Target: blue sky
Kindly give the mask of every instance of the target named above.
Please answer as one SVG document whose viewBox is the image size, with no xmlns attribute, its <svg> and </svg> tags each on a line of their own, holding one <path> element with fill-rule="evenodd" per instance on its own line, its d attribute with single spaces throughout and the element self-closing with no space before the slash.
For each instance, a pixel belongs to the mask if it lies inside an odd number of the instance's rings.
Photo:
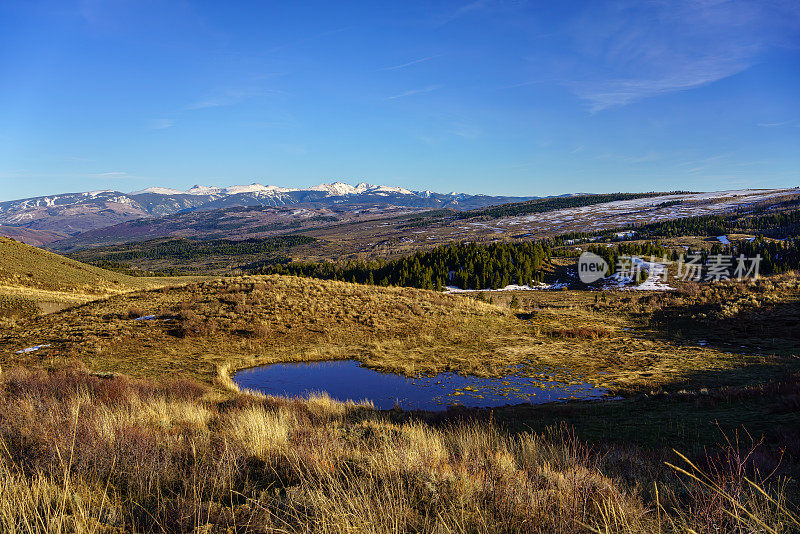
<svg viewBox="0 0 800 534">
<path fill-rule="evenodd" d="M 413 189 L 513 195 L 540 195 L 582 191 L 713 190 L 747 187 L 795 187 L 800 183 L 800 6 L 794 1 L 747 2 L 725 1 L 540 2 L 479 0 L 459 2 L 226 2 L 95 0 L 44 2 L 0 2 L 0 199 L 99 189 L 136 190 L 155 185 L 185 189 L 194 184 L 225 185 L 256 182 L 286 186 L 305 186 L 333 180 L 399 185 Z"/>
</svg>

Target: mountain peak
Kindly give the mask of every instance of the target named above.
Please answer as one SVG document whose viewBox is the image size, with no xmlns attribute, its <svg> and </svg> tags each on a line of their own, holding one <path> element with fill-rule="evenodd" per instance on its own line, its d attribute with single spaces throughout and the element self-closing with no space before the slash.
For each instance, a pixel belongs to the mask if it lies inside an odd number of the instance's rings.
<svg viewBox="0 0 800 534">
<path fill-rule="evenodd" d="M 197 195 L 208 195 L 217 194 L 221 191 L 220 188 L 211 186 L 203 186 L 196 184 L 192 188 L 182 193 L 186 194 Z"/>
<path fill-rule="evenodd" d="M 186 192 L 174 189 L 154 186 L 156 187 L 148 187 L 148 188 L 130 193 L 131 195 L 150 194 L 169 195 L 182 194 L 186 194 Z M 199 187 L 198 185 L 193 187 Z"/>
<path fill-rule="evenodd" d="M 340 181 L 337 181 L 329 183 L 323 183 L 309 188 L 309 190 L 326 192 L 328 196 L 343 196 L 355 194 L 359 192 L 357 188 L 353 186 Z"/>
</svg>

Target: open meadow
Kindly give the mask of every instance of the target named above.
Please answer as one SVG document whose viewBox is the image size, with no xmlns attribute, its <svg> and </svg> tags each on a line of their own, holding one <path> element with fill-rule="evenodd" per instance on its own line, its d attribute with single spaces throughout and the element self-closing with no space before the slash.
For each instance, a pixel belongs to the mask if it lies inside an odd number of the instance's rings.
<svg viewBox="0 0 800 534">
<path fill-rule="evenodd" d="M 688 284 L 669 292 L 551 290 L 482 292 L 461 294 L 274 275 L 219 278 L 164 279 L 158 286 L 126 287 L 58 311 L 20 310 L 0 335 L 0 440 L 0 523 L 6 532 L 272 532 L 415 531 L 438 532 L 791 532 L 800 527 L 795 510 L 800 445 L 798 335 L 799 277 L 791 272 L 749 283 Z M 354 359 L 371 369 L 411 376 L 446 372 L 500 378 L 510 367 L 541 380 L 542 385 L 588 383 L 607 390 L 612 400 L 531 405 L 521 404 L 490 410 L 453 407 L 441 412 L 377 410 L 368 403 L 342 403 L 322 394 L 303 399 L 283 399 L 240 390 L 230 376 L 239 369 L 279 362 Z"/>
</svg>

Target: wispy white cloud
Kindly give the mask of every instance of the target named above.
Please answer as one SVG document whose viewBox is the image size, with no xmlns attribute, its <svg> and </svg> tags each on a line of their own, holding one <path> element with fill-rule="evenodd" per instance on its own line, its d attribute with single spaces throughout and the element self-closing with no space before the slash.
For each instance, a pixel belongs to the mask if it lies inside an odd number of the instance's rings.
<svg viewBox="0 0 800 534">
<path fill-rule="evenodd" d="M 185 110 L 195 110 L 236 105 L 246 100 L 265 95 L 287 95 L 284 91 L 264 87 L 259 84 L 249 83 L 244 83 L 239 87 L 228 88 L 215 91 L 210 93 L 206 96 L 195 101 L 186 106 Z"/>
<path fill-rule="evenodd" d="M 653 151 L 649 151 L 644 154 L 638 155 L 622 155 L 610 153 L 605 153 L 598 156 L 599 159 L 603 159 L 621 162 L 624 163 L 636 164 L 653 162 L 662 159 L 662 155 L 660 153 Z"/>
<path fill-rule="evenodd" d="M 306 146 L 302 144 L 280 143 L 275 145 L 276 149 L 285 154 L 293 156 L 300 156 L 307 155 L 308 151 Z"/>
<path fill-rule="evenodd" d="M 247 92 L 239 90 L 225 90 L 197 100 L 187 106 L 187 110 L 194 110 L 234 105 L 242 101 L 248 96 Z"/>
<path fill-rule="evenodd" d="M 418 64 L 440 57 L 441 57 L 441 54 L 437 54 L 421 58 L 404 63 L 378 69 L 378 70 L 383 71 L 398 70 L 402 69 Z"/>
<path fill-rule="evenodd" d="M 542 165 L 541 162 L 534 161 L 525 162 L 516 164 L 512 164 L 504 166 L 504 168 L 511 169 L 524 169 Z"/>
<path fill-rule="evenodd" d="M 703 87 L 740 73 L 758 63 L 766 49 L 777 46 L 788 46 L 791 41 L 787 36 L 797 34 L 797 28 L 788 28 L 781 15 L 783 9 L 777 4 L 764 4 L 736 1 L 706 1 L 676 0 L 671 2 L 645 1 L 592 4 L 571 26 L 569 33 L 574 44 L 574 55 L 566 61 L 564 83 L 580 98 L 588 102 L 592 112 L 630 104 L 646 98 Z"/>
<path fill-rule="evenodd" d="M 428 93 L 439 89 L 444 86 L 440 84 L 436 84 L 434 85 L 429 85 L 425 87 L 403 91 L 403 92 L 387 97 L 386 100 L 392 100 L 397 99 Z"/>
<path fill-rule="evenodd" d="M 109 171 L 111 172 L 107 172 L 95 173 L 89 174 L 89 176 L 100 177 L 128 176 L 128 173 L 123 171 Z"/>
<path fill-rule="evenodd" d="M 717 168 L 728 160 L 731 154 L 726 153 L 707 157 L 696 160 L 687 161 L 676 164 L 676 167 L 682 168 L 682 170 L 688 174 L 697 174 L 710 169 Z"/>
<path fill-rule="evenodd" d="M 700 163 L 707 163 L 727 159 L 730 155 L 729 153 L 725 153 L 694 160 L 686 161 L 676 164 L 677 167 L 683 167 L 694 166 Z"/>
<path fill-rule="evenodd" d="M 162 118 L 156 118 L 148 120 L 148 128 L 152 130 L 160 130 L 167 129 L 173 126 L 176 122 L 172 119 Z"/>
<path fill-rule="evenodd" d="M 658 73 L 651 77 L 605 80 L 576 84 L 573 89 L 577 95 L 591 103 L 591 111 L 596 112 L 616 106 L 623 106 L 646 98 L 704 86 L 742 72 L 751 66 L 751 61 L 734 54 L 699 58 L 685 63 L 669 72 Z"/>
<path fill-rule="evenodd" d="M 319 39 L 340 33 L 350 30 L 353 26 L 346 26 L 333 29 L 322 32 L 299 39 L 274 46 L 266 51 L 266 53 L 272 53 L 295 46 L 301 45 L 315 41 Z"/>
<path fill-rule="evenodd" d="M 479 126 L 473 124 L 463 123 L 457 123 L 450 131 L 452 134 L 465 139 L 476 139 L 482 135 L 483 131 Z"/>
<path fill-rule="evenodd" d="M 512 89 L 537 85 L 540 85 L 553 82 L 551 80 L 531 80 L 527 81 L 511 84 L 497 87 L 497 89 L 501 90 L 508 89 Z"/>
<path fill-rule="evenodd" d="M 794 120 L 789 120 L 776 122 L 766 123 L 759 123 L 758 126 L 761 127 L 770 128 L 786 126 L 800 126 L 800 121 L 792 119 Z"/>
<path fill-rule="evenodd" d="M 494 2 L 491 0 L 474 0 L 471 2 L 466 3 L 455 9 L 443 15 L 437 22 L 439 25 L 443 25 L 465 16 L 484 9 L 490 6 Z"/>
</svg>

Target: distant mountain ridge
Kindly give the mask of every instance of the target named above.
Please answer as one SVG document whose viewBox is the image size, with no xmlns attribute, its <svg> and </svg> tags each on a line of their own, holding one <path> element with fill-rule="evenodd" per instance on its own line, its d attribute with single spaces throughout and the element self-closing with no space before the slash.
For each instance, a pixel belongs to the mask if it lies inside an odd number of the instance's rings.
<svg viewBox="0 0 800 534">
<path fill-rule="evenodd" d="M 193 209 L 214 209 L 222 207 L 264 205 L 277 207 L 286 205 L 303 203 L 340 204 L 344 202 L 372 202 L 419 207 L 447 207 L 460 210 L 459 202 L 471 198 L 499 199 L 504 202 L 509 198 L 511 202 L 523 197 L 492 197 L 454 193 L 443 194 L 430 191 L 414 191 L 394 186 L 374 185 L 363 182 L 354 186 L 340 181 L 304 188 L 292 188 L 256 183 L 223 187 L 196 185 L 185 191 L 159 187 L 152 187 L 127 195 L 137 200 L 151 201 L 160 200 L 160 204 L 167 204 L 171 201 L 182 201 L 193 205 Z M 204 200 L 201 204 L 186 197 L 192 197 Z"/>
<path fill-rule="evenodd" d="M 466 210 L 533 199 L 537 197 L 507 197 L 450 193 L 445 194 L 428 191 L 413 191 L 401 187 L 369 184 L 364 182 L 354 185 L 336 181 L 306 188 L 291 188 L 257 183 L 224 187 L 196 185 L 186 191 L 156 186 L 129 193 L 107 190 L 52 195 L 0 202 L 0 226 L 23 228 L 33 232 L 47 232 L 36 237 L 38 246 L 48 239 L 71 236 L 137 219 L 160 217 L 186 212 L 236 207 L 275 207 L 301 205 L 317 209 L 333 208 L 343 210 L 365 207 L 381 209 L 397 208 Z"/>
<path fill-rule="evenodd" d="M 401 187 L 374 185 L 363 182 L 355 186 L 338 181 L 336 182 L 319 184 L 319 185 L 307 188 L 288 188 L 271 185 L 263 185 L 255 182 L 249 185 L 238 185 L 226 187 L 206 186 L 195 185 L 186 191 L 160 187 L 152 187 L 129 194 L 132 195 L 150 194 L 171 195 L 182 195 L 186 194 L 193 195 L 226 196 L 248 193 L 260 196 L 275 196 L 288 193 L 299 192 L 322 192 L 329 196 L 338 196 L 355 195 L 367 193 L 378 194 L 390 194 L 394 193 L 412 195 L 427 196 Z M 421 193 L 431 193 L 429 190 Z"/>
</svg>

